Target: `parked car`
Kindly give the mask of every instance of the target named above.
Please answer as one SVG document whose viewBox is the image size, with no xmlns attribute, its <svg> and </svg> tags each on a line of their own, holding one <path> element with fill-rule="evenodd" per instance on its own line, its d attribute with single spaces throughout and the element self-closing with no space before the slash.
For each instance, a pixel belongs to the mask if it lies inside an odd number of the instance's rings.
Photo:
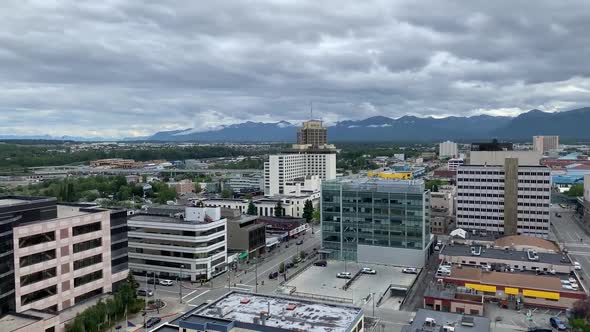
<svg viewBox="0 0 590 332">
<path fill-rule="evenodd" d="M 161 318 L 157 317 L 152 317 L 148 319 L 145 324 L 144 327 L 149 328 L 154 326 L 161 322 Z"/>
<path fill-rule="evenodd" d="M 375 274 L 377 273 L 376 270 L 366 267 L 364 267 L 363 269 L 362 267 L 361 273 L 366 274 Z"/>
<path fill-rule="evenodd" d="M 350 272 L 339 272 L 336 277 L 339 278 L 347 279 L 351 279 L 352 275 Z"/>
<path fill-rule="evenodd" d="M 302 245 L 304 241 L 302 240 L 298 240 L 296 243 L 296 245 Z"/>
<path fill-rule="evenodd" d="M 171 286 L 173 285 L 173 281 L 171 280 L 164 279 L 160 279 L 159 281 L 158 279 L 158 283 L 161 285 L 166 286 Z"/>
<path fill-rule="evenodd" d="M 316 262 L 313 264 L 316 266 L 326 267 L 327 265 L 327 261 L 325 260 L 321 260 Z"/>
<path fill-rule="evenodd" d="M 411 267 L 407 268 L 405 268 L 401 271 L 404 273 L 409 274 L 417 274 L 418 272 L 417 268 Z"/>
<path fill-rule="evenodd" d="M 289 269 L 294 267 L 294 263 L 292 262 L 290 262 L 286 264 L 286 268 Z"/>
<path fill-rule="evenodd" d="M 565 324 L 557 317 L 551 317 L 549 321 L 550 321 L 550 325 L 558 330 L 566 330 L 567 328 Z"/>
<path fill-rule="evenodd" d="M 580 263 L 578 262 L 573 262 L 574 268 L 576 270 L 581 270 L 582 268 Z"/>
<path fill-rule="evenodd" d="M 551 329 L 546 328 L 530 327 L 528 330 L 528 332 L 553 332 L 553 330 Z"/>
<path fill-rule="evenodd" d="M 275 271 L 276 272 L 271 272 L 269 275 L 269 279 L 274 279 L 278 277 L 279 273 Z"/>
<path fill-rule="evenodd" d="M 148 297 L 153 296 L 153 291 L 151 290 L 142 289 L 138 289 L 137 291 L 137 295 L 140 296 L 146 296 Z"/>
</svg>

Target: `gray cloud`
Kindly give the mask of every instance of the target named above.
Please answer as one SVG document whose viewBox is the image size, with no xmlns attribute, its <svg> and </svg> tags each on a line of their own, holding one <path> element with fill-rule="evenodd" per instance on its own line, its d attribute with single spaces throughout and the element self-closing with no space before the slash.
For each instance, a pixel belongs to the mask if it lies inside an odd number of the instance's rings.
<svg viewBox="0 0 590 332">
<path fill-rule="evenodd" d="M 201 130 L 244 121 L 300 121 L 308 116 L 309 101 L 313 101 L 316 113 L 329 122 L 378 115 L 399 117 L 407 114 L 425 116 L 492 114 L 516 114 L 534 108 L 556 112 L 587 105 L 590 101 L 590 20 L 590 5 L 585 1 L 466 1 L 226 1 L 208 2 L 116 0 L 93 2 L 67 1 L 29 1 L 7 0 L 0 7 L 0 134 L 38 134 L 100 136 L 130 136 L 190 127 Z"/>
</svg>

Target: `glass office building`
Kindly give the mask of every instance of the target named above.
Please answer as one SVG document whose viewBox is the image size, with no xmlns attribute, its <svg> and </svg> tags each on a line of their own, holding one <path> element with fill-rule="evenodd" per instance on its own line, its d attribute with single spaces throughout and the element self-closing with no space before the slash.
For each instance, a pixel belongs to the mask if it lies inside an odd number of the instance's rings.
<svg viewBox="0 0 590 332">
<path fill-rule="evenodd" d="M 407 266 L 423 266 L 431 241 L 429 212 L 430 208 L 429 191 L 425 189 L 423 180 L 399 180 L 375 178 L 344 178 L 322 182 L 321 212 L 322 248 L 328 259 L 345 260 Z"/>
</svg>

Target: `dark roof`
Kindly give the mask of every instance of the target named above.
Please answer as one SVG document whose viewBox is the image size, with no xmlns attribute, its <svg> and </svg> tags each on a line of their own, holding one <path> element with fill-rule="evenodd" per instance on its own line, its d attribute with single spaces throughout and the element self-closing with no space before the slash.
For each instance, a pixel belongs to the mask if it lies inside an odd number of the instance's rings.
<svg viewBox="0 0 590 332">
<path fill-rule="evenodd" d="M 527 252 L 525 251 L 496 249 L 494 248 L 489 248 L 481 247 L 481 256 L 474 256 L 472 257 L 488 258 L 509 261 L 522 261 L 526 262 L 530 261 L 527 256 Z M 557 265 L 571 265 L 571 262 L 567 256 L 562 256 L 561 254 L 553 253 L 548 253 L 538 252 L 539 262 Z M 441 255 L 456 256 L 472 256 L 471 251 L 472 246 L 462 245 L 446 245 L 440 253 Z"/>
</svg>

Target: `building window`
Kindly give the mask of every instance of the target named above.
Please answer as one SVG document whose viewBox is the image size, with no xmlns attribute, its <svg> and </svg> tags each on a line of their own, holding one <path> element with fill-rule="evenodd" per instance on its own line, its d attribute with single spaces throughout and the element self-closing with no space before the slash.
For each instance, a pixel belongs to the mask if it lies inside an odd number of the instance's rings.
<svg viewBox="0 0 590 332">
<path fill-rule="evenodd" d="M 26 305 L 51 296 L 55 295 L 57 292 L 57 287 L 58 286 L 54 285 L 31 293 L 29 293 L 22 296 L 21 297 L 21 303 L 22 305 Z"/>
<path fill-rule="evenodd" d="M 73 227 L 72 232 L 73 232 L 73 236 L 76 236 L 101 230 L 101 222 L 97 222 L 93 223 L 79 226 Z"/>
<path fill-rule="evenodd" d="M 77 270 L 86 267 L 96 264 L 101 263 L 102 261 L 102 253 L 97 255 L 82 259 L 75 261 L 74 262 L 74 270 Z"/>
<path fill-rule="evenodd" d="M 55 241 L 55 231 L 50 231 L 52 232 L 48 232 L 34 235 L 20 238 L 19 241 L 19 248 L 22 248 L 48 242 Z"/>
<path fill-rule="evenodd" d="M 36 272 L 26 275 L 20 277 L 20 281 L 22 287 L 28 285 L 47 279 L 55 277 L 57 272 L 55 267 L 41 271 Z"/>
<path fill-rule="evenodd" d="M 20 257 L 20 268 L 35 264 L 43 262 L 57 258 L 56 257 L 56 253 L 55 248 L 51 250 L 45 251 L 40 253 L 36 253 L 31 255 Z"/>
<path fill-rule="evenodd" d="M 77 304 L 88 299 L 101 294 L 103 293 L 103 289 L 102 287 L 86 293 L 79 296 L 75 297 L 75 304 Z"/>
<path fill-rule="evenodd" d="M 96 248 L 101 246 L 102 242 L 100 238 L 96 238 L 98 239 L 94 239 L 74 244 L 73 247 L 73 252 L 76 253 Z"/>
<path fill-rule="evenodd" d="M 82 276 L 74 279 L 74 287 L 78 287 L 93 281 L 101 279 L 103 275 L 102 270 L 100 270 Z"/>
</svg>

